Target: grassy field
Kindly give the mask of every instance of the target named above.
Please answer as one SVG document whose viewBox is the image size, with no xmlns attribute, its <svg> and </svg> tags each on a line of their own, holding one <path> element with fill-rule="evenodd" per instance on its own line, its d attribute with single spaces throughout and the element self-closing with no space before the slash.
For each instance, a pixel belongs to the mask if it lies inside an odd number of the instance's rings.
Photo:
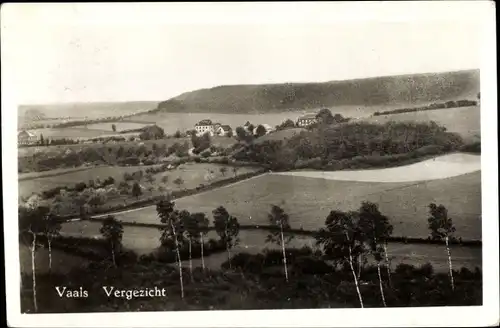
<svg viewBox="0 0 500 328">
<path fill-rule="evenodd" d="M 206 185 L 235 176 L 232 166 L 208 163 L 194 163 L 190 162 L 179 166 L 178 168 L 172 171 L 163 172 L 153 175 L 158 184 L 164 176 L 168 176 L 168 184 L 170 184 L 174 190 L 179 189 L 190 189 L 198 187 L 201 183 Z M 257 171 L 259 168 L 251 167 L 238 167 L 236 174 L 239 175 Z M 174 187 L 172 182 L 180 177 L 185 183 L 178 187 Z M 221 168 L 225 168 L 225 173 L 221 172 Z"/>
<path fill-rule="evenodd" d="M 292 128 L 283 130 L 277 131 L 275 131 L 271 133 L 258 138 L 255 141 L 255 143 L 259 143 L 270 140 L 284 140 L 288 139 L 297 134 L 298 134 L 306 129 L 303 128 Z"/>
<path fill-rule="evenodd" d="M 151 124 L 145 123 L 144 124 L 124 121 L 120 121 L 118 122 L 112 122 L 98 123 L 90 124 L 86 126 L 87 129 L 113 132 L 112 127 L 113 123 L 116 127 L 116 131 L 121 131 L 133 129 L 138 129 Z M 72 128 L 78 129 L 83 127 L 77 126 L 79 127 L 74 127 Z"/>
<path fill-rule="evenodd" d="M 447 271 L 447 256 L 445 247 L 437 245 L 390 243 L 388 249 L 393 265 L 404 263 L 415 265 L 419 265 L 430 262 L 436 270 Z M 153 252 L 159 245 L 160 230 L 153 228 L 125 226 L 122 243 L 126 248 L 134 251 L 141 255 Z M 280 247 L 276 244 L 266 242 L 267 231 L 259 230 L 242 230 L 239 234 L 239 244 L 232 250 L 233 254 L 240 252 L 257 253 L 261 252 L 264 248 L 273 249 Z M 481 268 L 481 247 L 468 247 L 452 245 L 452 251 L 455 267 Z M 100 222 L 79 221 L 64 224 L 61 233 L 76 236 L 100 236 L 99 230 L 101 226 Z M 228 259 L 225 252 L 210 255 L 204 259 L 207 267 L 214 270 L 219 269 L 221 264 Z M 310 237 L 296 235 L 287 246 L 292 247 L 298 247 L 307 246 L 315 248 L 315 241 Z M 204 240 L 211 238 L 218 240 L 219 238 L 214 231 L 209 231 Z M 201 266 L 201 259 L 193 259 L 194 267 Z"/>
<path fill-rule="evenodd" d="M 290 216 L 290 223 L 293 228 L 302 228 L 306 230 L 315 230 L 324 225 L 325 218 L 332 209 L 350 210 L 358 208 L 363 200 L 379 203 L 382 213 L 390 217 L 394 228 L 394 236 L 419 237 L 426 238 L 429 234 L 427 227 L 428 204 L 432 202 L 445 205 L 457 229 L 456 236 L 465 239 L 481 239 L 481 176 L 480 171 L 451 178 L 418 182 L 385 183 L 341 181 L 272 174 L 263 175 L 207 192 L 175 200 L 178 208 L 196 212 L 205 212 L 211 217 L 211 211 L 222 204 L 231 214 L 236 216 L 241 224 L 268 224 L 267 215 L 272 204 L 281 205 Z M 157 223 L 157 216 L 155 207 L 147 207 L 117 214 L 117 218 L 124 221 L 133 222 Z"/>
<path fill-rule="evenodd" d="M 92 167 L 88 167 L 82 166 L 83 167 L 69 168 L 63 168 L 46 171 L 39 172 L 35 172 L 19 173 L 18 175 L 18 179 L 19 181 L 36 179 L 45 177 L 56 176 L 79 171 L 83 171 L 92 169 Z"/>
<path fill-rule="evenodd" d="M 289 176 L 272 175 L 260 176 L 242 183 L 177 200 L 178 207 L 192 211 L 196 210 L 209 213 L 219 205 L 223 205 L 244 224 L 267 224 L 267 214 L 272 204 L 280 204 L 289 214 L 292 227 L 314 230 L 324 225 L 325 218 L 332 209 L 350 210 L 358 208 L 363 200 L 379 203 L 381 212 L 391 218 L 395 236 L 420 237 L 428 237 L 427 222 L 428 203 L 434 202 L 445 205 L 457 229 L 457 235 L 465 239 L 481 239 L 481 190 L 480 171 L 452 178 L 419 182 L 379 183 L 340 181 Z M 145 219 L 147 215 L 142 214 L 141 219 Z"/>
<path fill-rule="evenodd" d="M 56 128 L 48 128 L 31 130 L 29 131 L 33 133 L 38 136 L 43 135 L 44 138 L 55 139 L 59 139 L 68 138 L 72 139 L 85 138 L 92 138 L 112 134 L 112 132 L 107 130 L 95 129 L 87 128 L 79 126 L 78 127 Z"/>
<path fill-rule="evenodd" d="M 473 107 L 452 108 L 415 112 L 388 115 L 382 116 L 375 116 L 362 119 L 372 123 L 384 123 L 390 121 L 410 121 L 427 122 L 432 120 L 448 129 L 448 131 L 458 133 L 467 139 L 471 139 L 478 135 L 480 136 L 480 109 L 477 105 Z"/>
</svg>

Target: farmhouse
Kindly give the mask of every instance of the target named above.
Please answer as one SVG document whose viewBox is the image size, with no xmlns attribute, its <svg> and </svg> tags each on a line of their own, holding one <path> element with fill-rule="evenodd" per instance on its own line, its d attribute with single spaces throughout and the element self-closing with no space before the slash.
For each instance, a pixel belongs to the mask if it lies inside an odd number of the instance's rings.
<svg viewBox="0 0 500 328">
<path fill-rule="evenodd" d="M 38 140 L 37 136 L 33 133 L 29 131 L 25 130 L 18 132 L 18 145 L 27 145 L 32 144 L 37 142 Z"/>
<path fill-rule="evenodd" d="M 195 129 L 197 134 L 200 135 L 207 133 L 209 133 L 212 135 L 213 135 L 215 131 L 215 127 L 213 123 L 210 119 L 204 119 L 206 120 L 201 120 L 201 121 L 195 124 Z"/>
<path fill-rule="evenodd" d="M 302 127 L 308 126 L 317 122 L 316 114 L 312 113 L 313 114 L 306 114 L 302 116 L 297 119 L 297 126 Z"/>
<path fill-rule="evenodd" d="M 199 136 L 208 133 L 212 136 L 217 135 L 221 136 L 225 136 L 229 134 L 232 130 L 230 126 L 228 125 L 223 125 L 219 123 L 215 123 L 213 122 L 209 119 L 205 119 L 195 124 L 195 130 L 197 135 Z"/>
<path fill-rule="evenodd" d="M 220 136 L 225 136 L 229 135 L 232 131 L 232 128 L 228 125 L 220 125 L 215 131 L 216 134 Z"/>
</svg>

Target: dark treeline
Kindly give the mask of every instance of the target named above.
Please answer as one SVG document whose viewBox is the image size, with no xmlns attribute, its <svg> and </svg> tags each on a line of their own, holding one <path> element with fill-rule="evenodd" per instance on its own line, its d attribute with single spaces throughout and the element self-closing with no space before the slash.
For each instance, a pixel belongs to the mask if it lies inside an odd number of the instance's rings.
<svg viewBox="0 0 500 328">
<path fill-rule="evenodd" d="M 330 125 L 321 125 L 308 131 L 303 131 L 287 140 L 267 140 L 261 143 L 255 143 L 246 145 L 234 155 L 234 159 L 257 162 L 266 164 L 276 170 L 283 170 L 305 168 L 332 170 L 351 168 L 363 168 L 392 165 L 420 157 L 439 154 L 457 150 L 463 145 L 463 140 L 458 134 L 447 132 L 445 128 L 432 121 L 428 123 L 388 122 L 384 124 L 377 124 L 358 122 Z"/>
<path fill-rule="evenodd" d="M 459 100 L 457 101 L 449 101 L 442 103 L 434 103 L 427 106 L 416 107 L 410 108 L 404 108 L 386 111 L 378 112 L 378 111 L 373 114 L 373 116 L 396 114 L 402 113 L 422 111 L 450 108 L 466 107 L 477 106 L 477 101 L 473 100 Z"/>
</svg>

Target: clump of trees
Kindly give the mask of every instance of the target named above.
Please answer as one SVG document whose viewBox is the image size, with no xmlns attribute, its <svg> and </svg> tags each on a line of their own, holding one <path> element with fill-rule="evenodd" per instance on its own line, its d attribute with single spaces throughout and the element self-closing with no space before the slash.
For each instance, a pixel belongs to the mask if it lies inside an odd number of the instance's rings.
<svg viewBox="0 0 500 328">
<path fill-rule="evenodd" d="M 281 123 L 281 124 L 275 126 L 276 130 L 283 130 L 293 128 L 297 127 L 296 126 L 296 124 L 290 119 L 286 119 L 286 120 Z"/>
<path fill-rule="evenodd" d="M 211 144 L 211 138 L 209 134 L 205 133 L 204 135 L 198 136 L 194 134 L 191 137 L 191 141 L 194 148 L 192 153 L 198 154 L 207 149 L 210 148 Z"/>
<path fill-rule="evenodd" d="M 333 170 L 395 165 L 421 156 L 434 155 L 459 149 L 463 144 L 463 140 L 458 134 L 447 132 L 445 128 L 438 125 L 434 122 L 426 123 L 390 122 L 379 124 L 361 122 L 330 125 L 320 124 L 317 128 L 299 133 L 286 140 L 269 140 L 259 143 L 247 144 L 232 156 L 237 160 L 266 164 L 275 170 L 284 170 L 307 167 L 316 169 Z"/>
</svg>

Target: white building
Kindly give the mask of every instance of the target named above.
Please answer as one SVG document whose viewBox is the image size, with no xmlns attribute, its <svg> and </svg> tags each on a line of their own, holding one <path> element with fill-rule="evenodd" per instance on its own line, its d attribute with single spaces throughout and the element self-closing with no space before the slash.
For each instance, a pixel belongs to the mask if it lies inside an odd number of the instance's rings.
<svg viewBox="0 0 500 328">
<path fill-rule="evenodd" d="M 216 135 L 221 136 L 225 136 L 230 135 L 228 134 L 232 132 L 232 128 L 228 125 L 220 125 L 215 131 Z"/>
<path fill-rule="evenodd" d="M 206 120 L 201 120 L 201 121 L 195 124 L 195 128 L 197 135 L 202 135 L 206 133 L 210 133 L 210 135 L 213 135 L 215 132 L 215 127 L 211 120 L 209 119 L 204 119 Z"/>
<path fill-rule="evenodd" d="M 300 127 L 303 127 L 308 126 L 317 122 L 316 114 L 312 113 L 313 114 L 306 114 L 298 118 L 297 121 L 296 125 Z"/>
</svg>

